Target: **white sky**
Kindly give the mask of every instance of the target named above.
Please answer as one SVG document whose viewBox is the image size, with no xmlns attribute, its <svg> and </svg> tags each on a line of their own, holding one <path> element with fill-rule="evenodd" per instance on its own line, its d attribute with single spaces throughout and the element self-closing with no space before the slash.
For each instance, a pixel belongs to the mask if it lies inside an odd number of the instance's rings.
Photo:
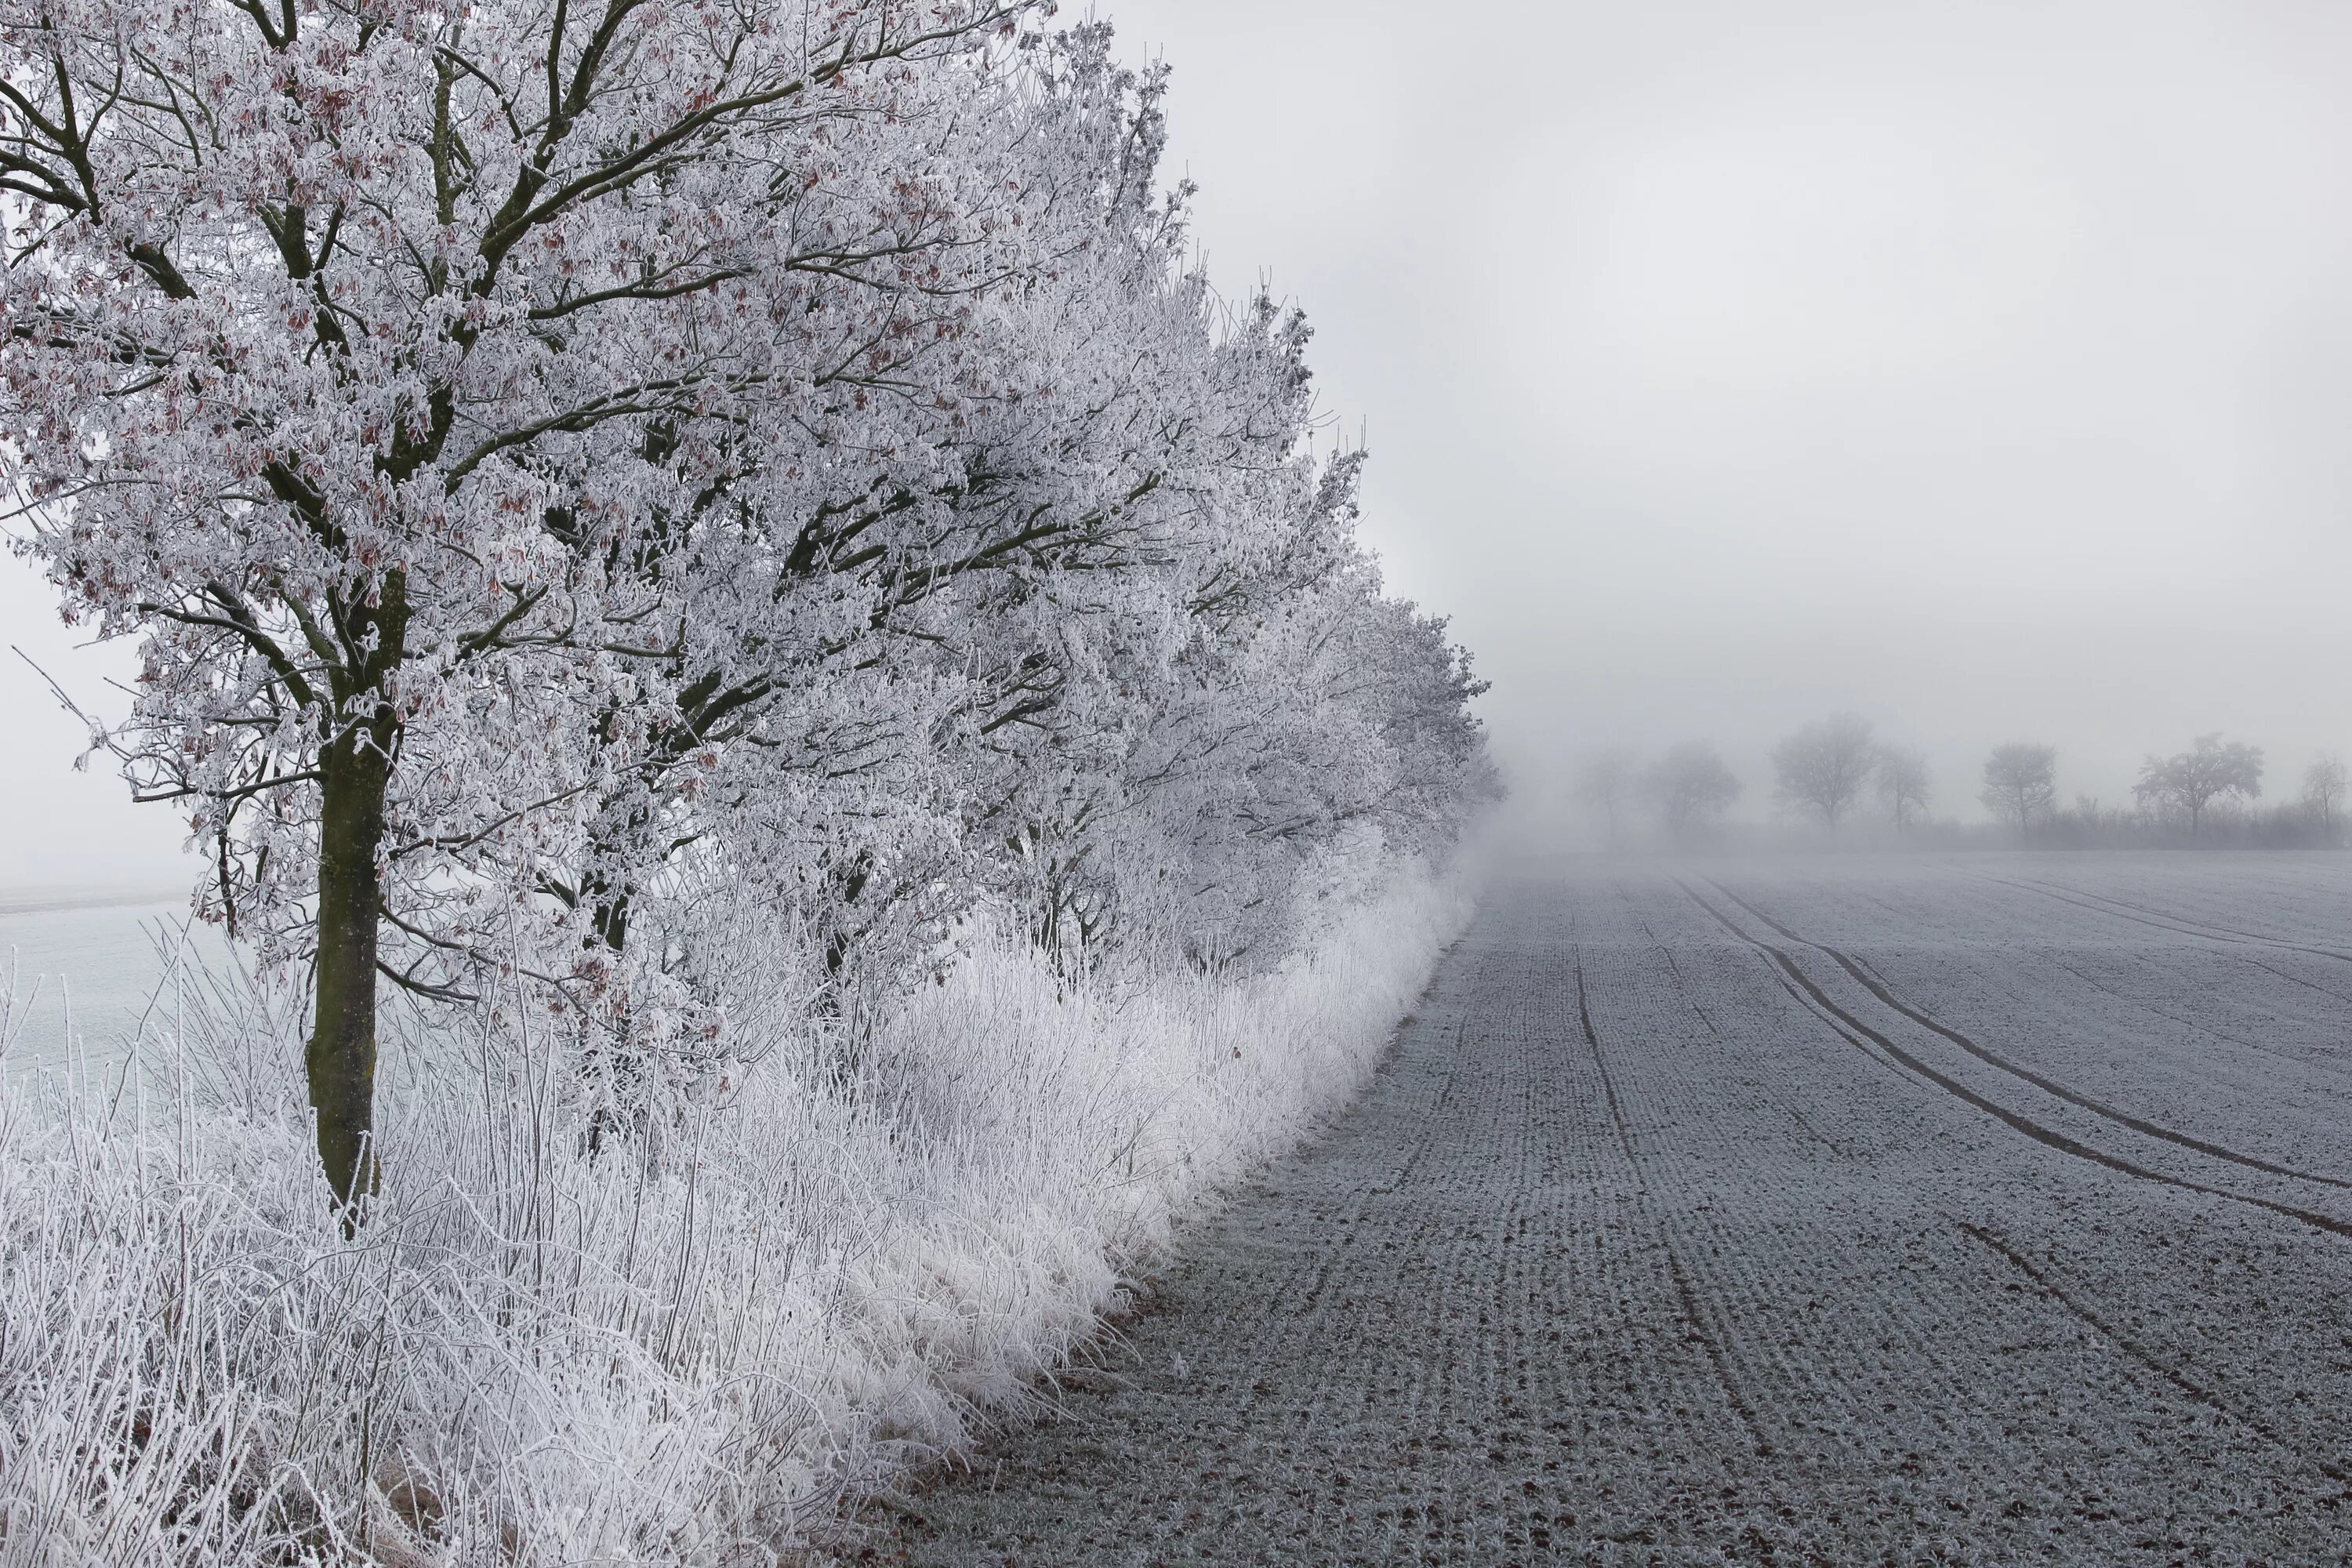
<svg viewBox="0 0 2352 1568">
<path fill-rule="evenodd" d="M 2139 755 L 2216 728 L 2269 747 L 2277 793 L 2315 749 L 2352 745 L 2352 620 L 2342 612 L 2352 528 L 2352 8 L 2321 0 L 1957 0 L 1951 4 L 1689 0 L 1431 7 L 1362 0 L 1105 0 L 1129 58 L 1162 53 L 1175 67 L 1173 166 L 1202 183 L 1195 233 L 1222 287 L 1238 296 L 1262 275 L 1310 310 L 1325 398 L 1338 428 L 1370 433 L 1369 526 L 1399 589 L 1448 613 L 1497 688 L 1486 705 L 1497 749 L 1530 805 L 1559 795 L 1560 764 L 1590 747 L 1710 736 L 1726 747 L 1760 810 L 1769 740 L 1830 708 L 1853 707 L 1934 753 L 1942 811 L 1974 816 L 1974 770 L 1990 743 L 2028 737 L 2060 746 L 2063 790 L 2121 795 Z M 79 732 L 10 654 L 0 684 L 0 886 L 181 879 L 170 812 L 128 806 L 111 777 L 68 771 Z M 18 643 L 92 701 L 129 653 L 75 654 L 28 567 L 0 561 L 0 644 Z"/>
<path fill-rule="evenodd" d="M 1369 521 L 1400 589 L 1447 612 L 1497 687 L 1486 704 L 1496 746 L 1531 805 L 1559 792 L 1559 763 L 1596 744 L 1717 739 L 1763 808 L 1766 744 L 1794 723 L 1849 705 L 1933 752 L 1942 811 L 1970 816 L 1982 752 L 2004 738 L 2058 744 L 2063 790 L 2124 795 L 2141 754 L 2218 728 L 2269 747 L 2276 793 L 2318 748 L 2352 747 L 2344 584 L 2352 552 L 2352 6 L 2270 1 L 1868 5 L 1768 0 L 1426 5 L 1275 0 L 1109 0 L 1127 52 L 1171 61 L 1176 164 L 1202 184 L 1196 233 L 1223 287 L 1241 292 L 1262 272 L 1310 310 L 1327 404 L 1348 432 L 1370 428 Z"/>
<path fill-rule="evenodd" d="M 79 773 L 72 767 L 85 742 L 83 726 L 65 712 L 18 650 L 53 675 L 87 710 L 110 719 L 127 712 L 129 699 L 107 685 L 109 679 L 128 682 L 137 672 L 135 650 L 127 643 L 89 648 L 87 635 L 62 625 L 55 595 L 29 563 L 0 553 L 0 901 L 28 891 L 103 887 L 161 891 L 182 891 L 198 873 L 178 852 L 186 822 L 164 805 L 132 806 L 128 790 L 102 754 Z"/>
</svg>

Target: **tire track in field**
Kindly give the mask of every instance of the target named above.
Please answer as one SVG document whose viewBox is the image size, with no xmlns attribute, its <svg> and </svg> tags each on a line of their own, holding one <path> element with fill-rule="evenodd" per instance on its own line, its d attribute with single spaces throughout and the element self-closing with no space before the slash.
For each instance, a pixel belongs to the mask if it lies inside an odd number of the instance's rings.
<svg viewBox="0 0 2352 1568">
<path fill-rule="evenodd" d="M 2028 883 L 2038 889 L 2082 897 L 2110 907 L 2224 937 L 2234 938 L 2262 945 L 2328 958 L 2352 963 L 2352 952 L 2313 945 L 2287 938 L 2226 925 L 2193 915 L 2179 914 L 2170 910 L 2104 893 L 2028 879 Z"/>
<path fill-rule="evenodd" d="M 2352 964 L 2352 952 L 2318 947 L 2200 921 L 2078 889 L 2024 880 L 2014 880 L 1976 873 L 1999 885 L 2040 893 L 2045 897 L 2147 926 L 2235 945 L 2251 945 L 2294 952 Z"/>
<path fill-rule="evenodd" d="M 1778 1450 L 1764 1431 L 1753 1404 L 1734 1373 L 1726 1351 L 1705 1324 L 1687 1271 L 1672 1238 L 1661 1224 L 1660 1236 L 1678 1304 L 1691 1339 L 1699 1345 L 1726 1399 L 1748 1433 L 1754 1454 L 1759 1458 L 1770 1458 Z M 1633 1146 L 1616 1089 L 1591 1016 L 1580 950 L 1573 955 L 1579 1023 L 1602 1086 L 1606 1106 L 1637 1191 L 1646 1202 L 1651 1197 L 1648 1181 Z"/>
<path fill-rule="evenodd" d="M 2189 1399 L 2247 1428 L 2288 1455 L 2337 1482 L 2352 1479 L 2342 1467 L 2307 1454 L 2261 1417 L 2240 1409 L 2215 1391 L 2189 1376 L 2181 1367 L 2154 1352 L 2078 1300 L 1991 1227 L 1960 1220 L 1957 1227 L 2027 1277 L 2043 1298 L 2052 1300 L 2134 1361 L 2151 1371 Z"/>
<path fill-rule="evenodd" d="M 1826 954 L 1887 1008 L 1947 1039 L 1979 1061 L 2022 1080 L 2063 1101 L 2116 1122 L 2137 1133 L 2223 1161 L 2271 1174 L 2351 1191 L 2352 1180 L 2318 1173 L 2262 1159 L 2150 1121 L 2082 1092 L 1988 1047 L 1911 1005 L 1843 952 L 1801 936 L 1710 878 L 1707 884 L 1782 937 Z"/>
<path fill-rule="evenodd" d="M 2084 890 L 2030 881 L 2015 881 L 1972 873 L 2000 885 L 2034 892 L 2126 921 L 2233 946 L 2286 951 L 2352 963 L 2352 953 L 2299 944 L 2283 939 L 2203 921 Z M 2273 975 L 2340 1003 L 2352 1002 L 2352 997 L 2263 962 L 2250 954 L 2242 954 L 2245 961 Z"/>
<path fill-rule="evenodd" d="M 1022 1563 L 1253 1568 L 1411 1563 L 1447 1568 L 1634 1568 L 1646 1563 L 2340 1562 L 2352 1489 L 2232 1415 L 2260 1417 L 2316 1458 L 2345 1460 L 2351 1256 L 2238 1210 L 2033 1154 L 1873 1047 L 1717 921 L 1663 875 L 1633 883 L 1633 905 L 1591 873 L 1495 903 L 1354 1110 L 1191 1233 L 1103 1370 L 1070 1381 L 1067 1421 L 1006 1432 L 866 1514 L 842 1559 L 868 1568 Z M 2010 1082 L 1934 1046 L 1686 872 L 1714 910 L 1790 955 L 1839 1003 L 1939 1068 L 1989 1091 Z M 1898 1092 L 1794 1019 L 1784 994 L 1905 1085 Z M 1694 1321 L 1778 1451 L 1759 1458 Z M 2026 1090 L 2013 1103 L 2088 1139 L 2109 1134 Z M 1359 1206 L 1428 1144 L 1402 1189 Z M 1985 1226 L 2043 1279 L 1958 1227 Z M 1802 1128 L 1853 1138 L 1852 1165 Z M 1680 963 L 1645 950 L 1635 906 Z M 1695 992 L 1722 1027 L 1711 1035 L 1688 1005 Z"/>
<path fill-rule="evenodd" d="M 2352 1003 L 2351 996 L 2264 962 L 2251 951 L 2240 951 L 2234 956 L 2267 973 L 2300 988 L 2313 992 L 2340 1005 Z M 2237 933 L 2216 928 L 2210 931 L 2194 931 L 2174 926 L 2156 924 L 2155 928 L 2199 937 L 2202 940 L 2212 940 L 2238 949 L 2258 948 L 2270 942 L 2272 939 L 2255 937 L 2254 933 Z M 1963 874 L 1982 881 L 2056 897 L 2057 893 L 2046 886 L 2036 886 L 2022 882 L 2008 881 L 1971 869 Z M 1909 919 L 1909 912 L 1882 898 L 1864 892 L 1864 899 L 1899 921 Z M 2141 924 L 2155 924 L 2116 909 L 2088 905 L 2084 905 L 2092 910 Z M 2309 1058 L 2243 1041 L 2256 1049 L 2268 1052 L 2300 1064 L 2317 1065 Z M 1871 967 L 1865 960 L 1859 960 L 1866 969 Z M 2250 941 L 2238 940 L 2241 936 L 2253 939 Z M 2099 896 L 2084 894 L 2084 898 Z"/>
<path fill-rule="evenodd" d="M 1919 1077 L 2046 1147 L 2138 1179 L 2266 1210 L 2345 1239 L 2352 1239 L 2352 1223 L 2267 1198 L 2238 1193 L 2160 1172 L 2093 1147 L 2002 1105 L 1927 1064 L 1834 1003 L 1785 952 L 1750 935 L 1678 878 L 1677 886 L 1735 937 L 1766 955 L 1812 998 L 1819 1007 L 1878 1047 L 1889 1058 Z"/>
<path fill-rule="evenodd" d="M 2043 949 L 2036 956 L 2062 969 L 2090 988 L 2191 1032 L 2291 1064 L 2306 1070 L 2332 1073 L 2339 1077 L 2352 1078 L 2352 1067 L 2305 1055 L 2245 1036 L 2238 1035 L 2158 1005 L 2142 995 L 2114 986 L 2057 956 L 2058 949 Z M 2251 959 L 2255 966 L 2284 978 L 2294 979 Z M 1873 966 L 1872 973 L 1885 977 Z"/>
</svg>

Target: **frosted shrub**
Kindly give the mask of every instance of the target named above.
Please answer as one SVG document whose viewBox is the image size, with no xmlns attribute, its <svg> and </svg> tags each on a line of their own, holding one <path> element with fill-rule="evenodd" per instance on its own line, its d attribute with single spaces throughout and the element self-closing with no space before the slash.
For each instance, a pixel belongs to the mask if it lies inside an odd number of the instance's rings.
<svg viewBox="0 0 2352 1568">
<path fill-rule="evenodd" d="M 856 1081 L 845 1083 L 820 1031 L 803 1025 L 668 1103 L 646 1131 L 587 1152 L 586 1113 L 554 1041 L 517 1026 L 405 1037 L 390 1049 L 384 1197 L 355 1242 L 336 1227 L 316 1162 L 299 1073 L 300 998 L 254 984 L 181 984 L 129 1067 L 0 1081 L 0 1563 L 769 1563 L 903 1467 L 957 1450 L 1092 1331 L 1186 1213 L 1302 1136 L 1360 1088 L 1465 909 L 1456 892 L 1417 881 L 1357 908 L 1278 972 L 1234 980 L 1181 970 L 1073 984 L 1012 942 L 988 942 L 880 1025 Z"/>
</svg>

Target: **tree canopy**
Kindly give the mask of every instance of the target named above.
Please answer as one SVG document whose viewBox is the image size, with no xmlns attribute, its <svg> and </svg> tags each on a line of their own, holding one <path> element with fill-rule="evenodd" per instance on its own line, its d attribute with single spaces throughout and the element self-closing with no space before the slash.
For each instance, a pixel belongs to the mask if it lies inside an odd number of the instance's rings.
<svg viewBox="0 0 2352 1568">
<path fill-rule="evenodd" d="M 200 910 L 317 981 L 309 1068 L 325 1171 L 344 1200 L 369 1188 L 378 982 L 462 1006 L 509 978 L 625 1057 L 724 1034 L 683 934 L 714 896 L 780 917 L 817 946 L 826 996 L 909 984 L 975 909 L 1015 910 L 1041 944 L 1073 955 L 1165 942 L 1203 963 L 1274 963 L 1333 858 L 1439 854 L 1493 781 L 1468 702 L 1480 688 L 1442 622 L 1386 596 L 1354 530 L 1360 454 L 1318 448 L 1303 319 L 1263 298 L 1229 309 L 1185 263 L 1183 190 L 1158 186 L 1164 76 L 1118 68 L 1102 26 L 1048 32 L 1026 0 L 750 0 L 744 5 L 192 5 L 83 0 L 0 21 L 0 182 L 12 194 L 11 267 L 0 283 L 0 422 L 30 542 L 72 613 L 144 649 L 131 718 L 102 736 L 142 799 L 176 802 L 214 868 Z"/>
<path fill-rule="evenodd" d="M 2225 742 L 2218 731 L 2198 737 L 2188 750 L 2164 757 L 2149 755 L 2143 763 L 2134 795 L 2142 802 L 2177 812 L 2186 818 L 2192 839 L 2199 832 L 2206 810 L 2216 798 L 2229 794 L 2249 799 L 2259 796 L 2263 765 L 2263 749 L 2242 742 Z"/>
<path fill-rule="evenodd" d="M 1776 794 L 1784 803 L 1818 815 L 1826 827 L 1834 830 L 1872 775 L 1879 757 L 1871 722 L 1853 713 L 1842 713 L 1803 727 L 1779 742 L 1770 753 L 1776 777 Z"/>
<path fill-rule="evenodd" d="M 2015 742 L 1998 745 L 1988 757 L 1983 769 L 1983 785 L 1979 799 L 1996 817 L 2023 832 L 2049 813 L 2055 801 L 2056 748 L 2035 742 Z"/>
</svg>

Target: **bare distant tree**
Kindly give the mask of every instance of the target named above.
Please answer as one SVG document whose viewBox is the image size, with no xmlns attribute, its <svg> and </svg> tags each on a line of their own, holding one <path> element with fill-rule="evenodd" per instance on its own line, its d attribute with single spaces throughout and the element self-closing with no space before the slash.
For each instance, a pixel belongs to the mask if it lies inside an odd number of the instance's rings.
<svg viewBox="0 0 2352 1568">
<path fill-rule="evenodd" d="M 1897 834 L 1904 832 L 1928 804 L 1932 794 L 1927 758 L 1921 749 L 1887 745 L 1879 750 L 1874 776 L 1879 798 L 1887 808 Z"/>
<path fill-rule="evenodd" d="M 2303 797 L 2305 804 L 2316 818 L 2331 845 L 2338 837 L 2342 808 L 2352 778 L 2342 757 L 2334 752 L 2322 754 L 2305 770 Z"/>
<path fill-rule="evenodd" d="M 1672 838 L 1685 841 L 1727 809 L 1741 792 L 1739 783 L 1711 743 L 1693 741 L 1674 747 L 1643 773 L 1643 789 Z"/>
<path fill-rule="evenodd" d="M 2232 795 L 2250 799 L 2259 796 L 2263 763 L 2263 749 L 2242 742 L 2223 742 L 2219 731 L 2198 737 L 2189 750 L 2164 758 L 2150 755 L 2144 762 L 2134 795 L 2144 805 L 2152 804 L 2186 813 L 2192 839 L 2198 836 L 2204 812 L 2219 795 Z"/>
<path fill-rule="evenodd" d="M 1776 774 L 1776 794 L 1780 800 L 1819 814 L 1827 826 L 1833 831 L 1873 773 L 1878 755 L 1870 722 L 1855 714 L 1843 713 L 1806 726 L 1781 741 L 1770 753 Z"/>
<path fill-rule="evenodd" d="M 1609 841 L 1614 845 L 1620 838 L 1622 813 L 1631 806 L 1638 780 L 1638 760 L 1633 752 L 1622 749 L 1612 749 L 1591 757 L 1577 771 L 1571 791 L 1574 800 L 1602 820 Z"/>
<path fill-rule="evenodd" d="M 2045 744 L 2018 742 L 1997 745 L 1984 765 L 1980 800 L 1996 817 L 2024 833 L 2038 820 L 2047 816 L 2054 804 L 2055 748 Z"/>
</svg>

